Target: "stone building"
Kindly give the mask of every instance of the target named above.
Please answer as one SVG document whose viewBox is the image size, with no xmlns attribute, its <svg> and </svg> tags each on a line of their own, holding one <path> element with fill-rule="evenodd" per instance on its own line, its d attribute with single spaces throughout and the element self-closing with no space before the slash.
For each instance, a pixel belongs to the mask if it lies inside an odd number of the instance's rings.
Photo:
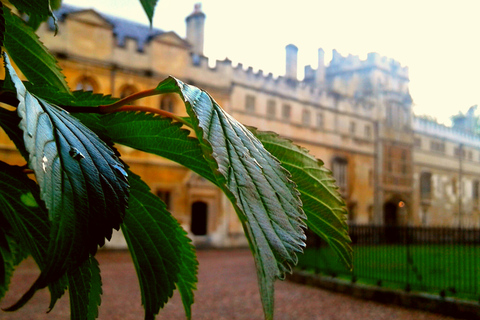
<svg viewBox="0 0 480 320">
<path fill-rule="evenodd" d="M 227 58 L 211 67 L 203 53 L 205 15 L 198 4 L 186 19 L 187 33 L 185 39 L 173 32 L 167 32 L 91 10 L 64 5 L 56 14 L 60 30 L 55 37 L 52 24 L 43 24 L 37 34 L 57 58 L 72 90 L 91 90 L 123 97 L 137 91 L 153 88 L 169 74 L 208 91 L 227 112 L 244 124 L 277 132 L 308 149 L 332 170 L 348 207 L 350 222 L 361 224 L 479 226 L 480 138 L 472 133 L 462 132 L 413 115 L 411 99 L 408 88 L 408 69 L 397 62 L 371 52 L 365 61 L 351 55 L 344 57 L 334 50 L 331 61 L 326 65 L 323 50 L 318 49 L 318 68 L 306 66 L 304 80 L 297 79 L 297 48 L 293 45 L 286 46 L 286 73 L 278 77 L 238 65 L 234 66 Z M 118 145 L 124 159 L 148 184 L 154 193 L 163 199 L 173 214 L 193 237 L 196 243 L 218 246 L 242 245 L 246 243 L 237 217 L 225 196 L 207 181 L 181 166 L 162 158 Z M 185 111 L 181 100 L 175 94 L 143 98 L 138 104 L 161 109 L 184 115 Z M 2 135 L 0 142 L 1 157 L 11 163 L 22 161 L 6 137 Z"/>
</svg>

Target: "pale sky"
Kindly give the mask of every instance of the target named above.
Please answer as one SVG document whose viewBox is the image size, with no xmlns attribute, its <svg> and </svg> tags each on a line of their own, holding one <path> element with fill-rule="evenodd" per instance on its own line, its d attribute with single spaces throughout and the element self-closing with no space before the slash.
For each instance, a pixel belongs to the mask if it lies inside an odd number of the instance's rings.
<svg viewBox="0 0 480 320">
<path fill-rule="evenodd" d="M 326 64 L 330 61 L 332 48 L 344 56 L 351 54 L 366 58 L 367 52 L 375 52 L 398 61 L 403 66 L 408 66 L 410 75 L 410 90 L 414 103 L 414 112 L 419 115 L 426 114 L 437 118 L 440 123 L 450 124 L 449 117 L 461 111 L 466 112 L 471 105 L 480 104 L 480 0 L 445 1 L 439 0 L 405 0 L 401 1 L 371 0 L 346 0 L 342 1 L 300 0 L 293 1 L 253 0 L 232 1 L 222 0 L 202 0 L 202 9 L 206 15 L 204 54 L 214 61 L 228 57 L 234 65 L 238 63 L 278 75 L 285 74 L 285 46 L 291 42 L 299 48 L 298 57 L 299 78 L 303 80 L 303 67 L 309 64 L 317 68 L 317 48 L 323 48 L 326 53 Z M 153 27 L 168 31 L 173 31 L 185 38 L 185 17 L 191 13 L 197 0 L 159 0 L 155 13 Z M 99 11 L 148 24 L 146 16 L 138 0 L 65 0 L 63 2 L 83 7 L 95 8 Z"/>
</svg>

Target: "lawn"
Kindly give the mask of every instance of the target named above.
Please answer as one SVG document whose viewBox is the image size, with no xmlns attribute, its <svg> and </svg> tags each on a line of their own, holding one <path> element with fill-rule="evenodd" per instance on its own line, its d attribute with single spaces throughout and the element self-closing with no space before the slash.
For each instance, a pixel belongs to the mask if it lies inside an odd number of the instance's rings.
<svg viewBox="0 0 480 320">
<path fill-rule="evenodd" d="M 480 275 L 480 245 L 354 245 L 354 269 L 351 273 L 343 266 L 332 249 L 328 247 L 314 248 L 307 248 L 304 254 L 299 257 L 299 268 L 356 281 L 360 283 L 364 283 L 399 289 L 404 289 L 421 292 L 426 292 L 465 299 L 478 300 L 480 293 L 479 287 Z"/>
</svg>

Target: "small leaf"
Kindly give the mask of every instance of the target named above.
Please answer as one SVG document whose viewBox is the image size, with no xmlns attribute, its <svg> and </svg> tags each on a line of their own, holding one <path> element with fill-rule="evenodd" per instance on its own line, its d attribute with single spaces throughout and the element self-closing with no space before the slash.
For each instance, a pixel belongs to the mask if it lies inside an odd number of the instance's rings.
<svg viewBox="0 0 480 320">
<path fill-rule="evenodd" d="M 151 25 L 152 25 L 153 16 L 154 14 L 154 10 L 158 0 L 140 0 L 140 2 L 142 5 Z"/>
<path fill-rule="evenodd" d="M 193 295 L 192 291 L 195 287 L 196 280 L 196 260 L 192 246 L 186 237 L 185 233 L 178 223 L 166 209 L 165 204 L 157 197 L 150 193 L 149 187 L 137 176 L 130 172 L 131 191 L 128 210 L 122 228 L 126 240 L 136 269 L 141 289 L 142 303 L 145 308 L 145 319 L 154 319 L 155 316 L 172 295 L 177 281 L 181 287 L 180 291 L 185 305 L 193 302 Z M 188 315 L 190 306 L 184 305 Z"/>
<path fill-rule="evenodd" d="M 81 266 L 74 270 L 68 272 L 68 281 L 70 300 L 71 320 L 95 320 L 98 316 L 98 307 L 101 303 L 102 286 L 99 266 L 97 260 L 93 257 L 89 257 Z"/>
<path fill-rule="evenodd" d="M 286 271 L 291 272 L 291 266 L 297 263 L 296 252 L 301 252 L 304 245 L 305 235 L 303 231 L 305 215 L 302 210 L 299 195 L 295 185 L 290 179 L 289 174 L 252 133 L 225 112 L 206 92 L 170 77 L 159 84 L 156 90 L 160 93 L 178 92 L 184 100 L 205 156 L 216 176 L 221 187 L 233 204 L 243 224 L 245 232 L 250 242 L 250 247 L 254 255 L 265 316 L 268 320 L 273 318 L 273 283 L 276 278 L 283 279 Z"/>
<path fill-rule="evenodd" d="M 34 31 L 26 25 L 24 21 L 12 13 L 7 7 L 3 7 L 3 16 L 5 20 L 6 28 L 4 43 L 5 48 L 12 58 L 18 67 L 31 83 L 32 81 L 36 86 L 49 85 L 57 87 L 59 91 L 69 94 L 69 89 L 64 77 L 54 58 L 40 41 Z"/>
<path fill-rule="evenodd" d="M 268 151 L 272 153 L 292 175 L 292 179 L 297 183 L 297 187 L 300 192 L 304 210 L 307 215 L 307 226 L 326 241 L 339 255 L 341 259 L 350 270 L 352 267 L 352 248 L 348 245 L 351 241 L 348 232 L 347 217 L 347 213 L 344 201 L 340 194 L 330 171 L 325 168 L 322 161 L 315 158 L 305 149 L 296 145 L 289 140 L 279 137 L 276 133 L 259 131 L 254 128 L 248 128 L 262 143 Z"/>
<path fill-rule="evenodd" d="M 91 131 L 62 109 L 30 94 L 17 76 L 9 61 L 8 56 L 4 54 L 6 68 L 15 86 L 19 103 L 17 111 L 22 120 L 19 125 L 24 132 L 25 146 L 29 154 L 29 166 L 34 171 L 39 184 L 42 198 L 45 202 L 52 222 L 51 235 L 48 252 L 48 264 L 33 286 L 17 304 L 9 309 L 13 310 L 30 299 L 34 292 L 63 275 L 68 269 L 75 268 L 96 251 L 98 245 L 103 245 L 105 238 L 110 239 L 113 227 L 118 229 L 124 215 L 128 193 L 128 182 L 124 167 L 111 149 Z"/>
</svg>

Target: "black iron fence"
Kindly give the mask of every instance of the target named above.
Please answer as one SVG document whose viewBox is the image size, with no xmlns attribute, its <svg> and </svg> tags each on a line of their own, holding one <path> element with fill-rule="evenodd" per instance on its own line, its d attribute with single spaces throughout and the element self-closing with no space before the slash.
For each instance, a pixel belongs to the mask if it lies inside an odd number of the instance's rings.
<svg viewBox="0 0 480 320">
<path fill-rule="evenodd" d="M 350 271 L 346 269 L 335 253 L 325 242 L 315 235 L 309 234 L 306 252 L 299 258 L 299 268 L 312 270 L 317 273 L 346 278 L 354 282 L 383 286 L 410 291 L 427 292 L 437 294 L 443 297 L 448 296 L 478 300 L 480 296 L 480 229 L 439 228 L 376 226 L 358 226 L 352 225 L 349 232 L 352 239 L 354 270 Z"/>
</svg>

